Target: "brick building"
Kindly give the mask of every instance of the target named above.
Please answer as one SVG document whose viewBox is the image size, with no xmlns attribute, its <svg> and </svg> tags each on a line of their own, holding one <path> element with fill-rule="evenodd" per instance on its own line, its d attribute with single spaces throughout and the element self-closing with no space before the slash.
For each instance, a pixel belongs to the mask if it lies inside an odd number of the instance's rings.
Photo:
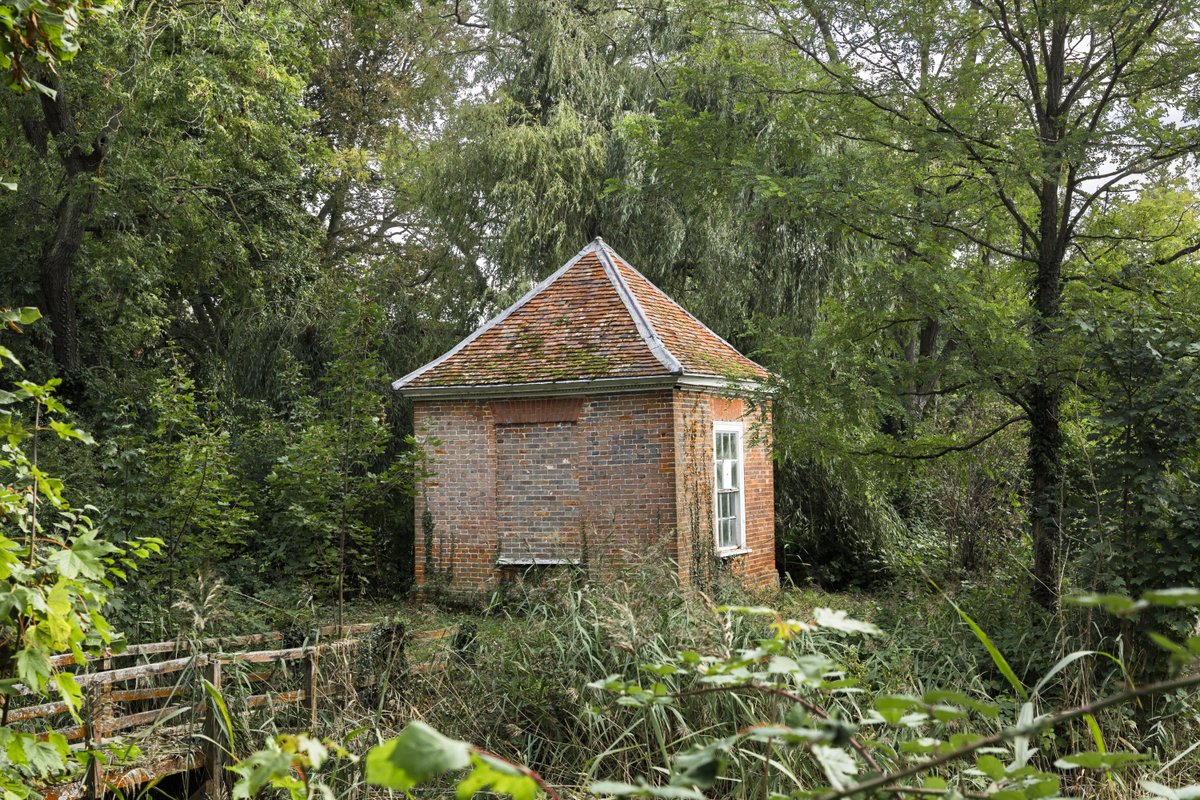
<svg viewBox="0 0 1200 800">
<path fill-rule="evenodd" d="M 580 565 L 594 575 L 612 575 L 638 557 L 671 558 L 684 581 L 698 582 L 722 567 L 757 585 L 776 581 L 769 403 L 751 400 L 768 374 L 690 315 L 598 239 L 513 305 L 441 357 L 396 381 L 392 386 L 413 399 L 415 431 L 427 450 L 429 474 L 417 497 L 416 582 L 442 580 L 464 590 L 483 590 L 506 575 L 551 565 Z"/>
</svg>

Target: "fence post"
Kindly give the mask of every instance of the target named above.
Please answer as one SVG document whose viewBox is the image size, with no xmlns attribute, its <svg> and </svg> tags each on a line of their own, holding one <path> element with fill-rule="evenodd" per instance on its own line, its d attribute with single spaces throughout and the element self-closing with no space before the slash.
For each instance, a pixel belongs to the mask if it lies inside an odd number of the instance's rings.
<svg viewBox="0 0 1200 800">
<path fill-rule="evenodd" d="M 86 717 L 83 722 L 85 742 L 89 750 L 98 751 L 102 744 L 103 730 L 98 718 L 103 712 L 103 706 L 100 699 L 102 688 L 99 683 L 92 687 L 85 705 Z M 104 795 L 104 771 L 97 752 L 93 752 L 89 760 L 85 782 L 85 792 L 87 800 L 100 800 Z"/>
<path fill-rule="evenodd" d="M 221 741 L 223 735 L 219 710 L 210 696 L 205 704 L 204 731 L 206 739 L 204 745 L 206 762 L 209 772 L 209 779 L 206 793 L 209 800 L 224 800 L 226 750 Z M 210 657 L 206 664 L 205 677 L 218 694 L 222 691 L 221 680 L 221 663 L 218 657 Z"/>
<path fill-rule="evenodd" d="M 313 646 L 305 656 L 304 691 L 304 699 L 307 705 L 309 718 L 308 723 L 309 732 L 315 733 L 317 724 L 318 686 L 319 646 Z"/>
</svg>

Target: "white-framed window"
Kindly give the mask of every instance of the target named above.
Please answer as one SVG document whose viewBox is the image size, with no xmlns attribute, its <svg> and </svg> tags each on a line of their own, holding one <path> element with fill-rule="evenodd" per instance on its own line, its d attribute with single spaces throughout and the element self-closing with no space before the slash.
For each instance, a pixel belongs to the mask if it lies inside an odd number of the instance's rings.
<svg viewBox="0 0 1200 800">
<path fill-rule="evenodd" d="M 714 425 L 714 465 L 715 471 L 714 494 L 714 528 L 717 552 L 722 553 L 745 549 L 745 515 L 743 425 L 739 422 L 726 422 L 716 421 Z"/>
</svg>

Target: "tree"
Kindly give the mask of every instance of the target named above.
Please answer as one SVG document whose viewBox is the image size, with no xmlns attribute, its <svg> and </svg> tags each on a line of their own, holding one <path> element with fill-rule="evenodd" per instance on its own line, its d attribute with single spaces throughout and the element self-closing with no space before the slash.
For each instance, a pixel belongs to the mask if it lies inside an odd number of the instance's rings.
<svg viewBox="0 0 1200 800">
<path fill-rule="evenodd" d="M 1192 21 L 1199 10 L 1190 2 L 1100 3 L 1076 0 L 1046 4 L 988 0 L 977 2 L 873 4 L 808 2 L 759 4 L 749 23 L 778 37 L 820 70 L 820 78 L 795 80 L 777 91 L 823 98 L 829 109 L 827 130 L 847 140 L 847 159 L 862 169 L 842 175 L 828 212 L 923 266 L 941 258 L 950 267 L 975 257 L 986 268 L 1011 274 L 1023 284 L 1025 312 L 1019 322 L 1028 371 L 989 363 L 981 371 L 999 376 L 996 389 L 1017 406 L 1028 423 L 1028 493 L 1035 593 L 1044 603 L 1056 598 L 1060 579 L 1064 477 L 1063 403 L 1068 394 L 1073 352 L 1064 318 L 1065 286 L 1087 275 L 1097 254 L 1114 244 L 1111 233 L 1090 230 L 1098 209 L 1200 151 L 1191 85 L 1200 47 Z M 1165 264 L 1200 250 L 1199 239 L 1155 258 Z"/>
</svg>

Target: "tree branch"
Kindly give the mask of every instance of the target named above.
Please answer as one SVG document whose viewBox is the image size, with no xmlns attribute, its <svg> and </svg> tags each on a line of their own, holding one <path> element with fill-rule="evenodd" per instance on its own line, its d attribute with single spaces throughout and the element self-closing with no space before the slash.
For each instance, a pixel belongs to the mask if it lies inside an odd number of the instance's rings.
<svg viewBox="0 0 1200 800">
<path fill-rule="evenodd" d="M 842 800 L 858 794 L 867 795 L 874 791 L 891 789 L 891 785 L 899 781 L 931 770 L 946 763 L 970 756 L 981 749 L 1000 745 L 1021 736 L 1026 736 L 1089 715 L 1093 715 L 1106 708 L 1142 697 L 1200 685 L 1200 674 L 1192 674 L 1173 679 L 1124 690 L 1096 701 L 1036 720 L 1028 726 L 1007 728 L 997 733 L 933 758 L 892 773 L 877 776 L 844 789 L 824 795 L 820 800 Z"/>
<path fill-rule="evenodd" d="M 1025 413 L 1011 418 L 995 428 L 965 444 L 957 445 L 949 445 L 928 453 L 915 454 L 901 453 L 883 450 L 857 451 L 850 451 L 852 455 L 861 456 L 887 456 L 892 458 L 910 460 L 927 460 L 939 458 L 950 453 L 967 451 L 985 442 L 1007 428 L 1016 423 L 1027 419 Z"/>
</svg>

